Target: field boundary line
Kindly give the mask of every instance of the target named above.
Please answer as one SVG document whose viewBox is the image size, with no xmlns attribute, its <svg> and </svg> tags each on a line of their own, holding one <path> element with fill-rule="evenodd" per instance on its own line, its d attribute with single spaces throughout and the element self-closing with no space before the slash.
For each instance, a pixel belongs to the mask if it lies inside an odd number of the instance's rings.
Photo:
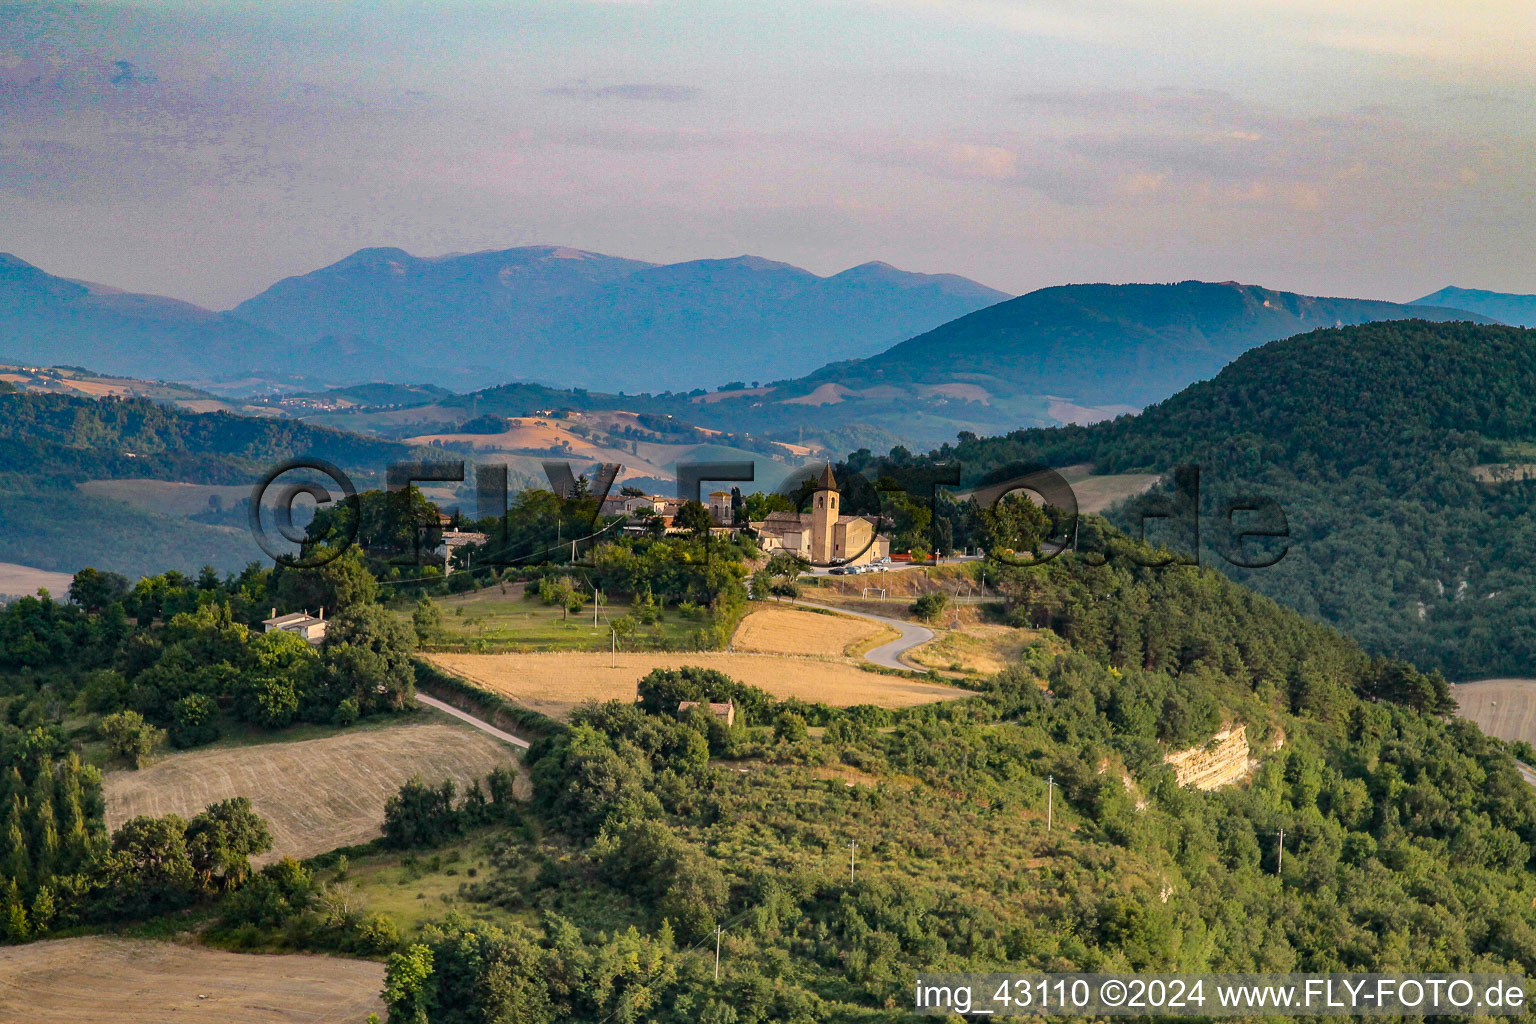
<svg viewBox="0 0 1536 1024">
<path fill-rule="evenodd" d="M 437 698 L 429 696 L 418 691 L 415 696 L 418 702 L 462 721 L 487 734 L 525 750 L 531 746 L 530 742 L 494 726 Z"/>
</svg>

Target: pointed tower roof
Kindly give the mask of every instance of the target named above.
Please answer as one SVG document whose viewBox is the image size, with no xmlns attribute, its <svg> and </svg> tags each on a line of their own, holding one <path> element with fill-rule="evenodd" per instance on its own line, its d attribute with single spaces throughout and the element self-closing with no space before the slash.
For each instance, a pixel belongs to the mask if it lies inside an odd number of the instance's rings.
<svg viewBox="0 0 1536 1024">
<path fill-rule="evenodd" d="M 838 489 L 830 462 L 825 465 L 824 471 L 818 482 L 818 489 L 825 490 L 838 491 Z"/>
</svg>

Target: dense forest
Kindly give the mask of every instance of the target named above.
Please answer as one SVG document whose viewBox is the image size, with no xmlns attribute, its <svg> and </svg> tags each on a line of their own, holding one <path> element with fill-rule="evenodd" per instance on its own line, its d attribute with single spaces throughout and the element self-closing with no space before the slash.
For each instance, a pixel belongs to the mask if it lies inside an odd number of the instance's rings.
<svg viewBox="0 0 1536 1024">
<path fill-rule="evenodd" d="M 1171 472 L 1177 465 L 1199 466 L 1200 558 L 1258 591 L 1347 631 L 1373 652 L 1396 655 L 1462 679 L 1501 674 L 1531 675 L 1536 662 L 1536 479 L 1526 467 L 1536 462 L 1536 332 L 1504 327 L 1403 321 L 1317 331 L 1251 350 L 1214 378 L 1133 416 L 1094 426 L 1022 431 L 996 438 L 965 437 L 914 462 L 959 462 L 971 482 L 1007 474 L 1010 467 L 1091 463 L 1100 472 Z M 1285 557 L 1270 567 L 1246 569 L 1229 564 L 1236 532 L 1257 527 L 1288 529 Z M 1274 499 L 1285 518 L 1230 528 L 1230 505 L 1257 496 Z M 1137 534 L 1145 511 L 1167 512 L 1168 489 L 1123 507 L 1115 522 Z M 1153 521 L 1146 536 L 1192 554 L 1190 525 Z"/>
</svg>

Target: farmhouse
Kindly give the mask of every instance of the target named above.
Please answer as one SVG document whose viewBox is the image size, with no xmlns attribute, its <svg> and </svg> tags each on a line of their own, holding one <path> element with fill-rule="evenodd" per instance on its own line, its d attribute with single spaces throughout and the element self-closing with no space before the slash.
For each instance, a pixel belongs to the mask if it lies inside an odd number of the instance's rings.
<svg viewBox="0 0 1536 1024">
<path fill-rule="evenodd" d="M 721 703 L 710 701 L 708 705 L 709 712 L 728 727 L 733 726 L 735 721 L 736 711 L 733 701 Z M 678 708 L 678 715 L 684 715 L 692 709 L 701 706 L 701 701 L 680 701 Z"/>
<path fill-rule="evenodd" d="M 270 618 L 263 620 L 264 632 L 282 631 L 295 633 L 312 645 L 318 646 L 324 641 L 328 624 L 324 618 L 324 609 L 320 608 L 319 617 L 309 615 L 307 611 L 287 614 L 279 616 L 273 607 Z"/>
<path fill-rule="evenodd" d="M 847 516 L 839 514 L 840 495 L 829 463 L 822 476 L 815 492 L 812 510 L 809 514 L 780 512 L 771 513 L 763 520 L 750 524 L 758 534 L 760 546 L 767 552 L 782 550 L 808 558 L 815 564 L 868 564 L 889 555 L 889 538 L 877 532 L 878 519 L 868 516 Z"/>
<path fill-rule="evenodd" d="M 474 545 L 485 545 L 490 538 L 485 533 L 455 529 L 442 531 L 440 544 L 433 551 L 434 556 L 443 559 L 444 575 L 450 575 L 453 571 L 453 555 L 458 549 Z"/>
</svg>

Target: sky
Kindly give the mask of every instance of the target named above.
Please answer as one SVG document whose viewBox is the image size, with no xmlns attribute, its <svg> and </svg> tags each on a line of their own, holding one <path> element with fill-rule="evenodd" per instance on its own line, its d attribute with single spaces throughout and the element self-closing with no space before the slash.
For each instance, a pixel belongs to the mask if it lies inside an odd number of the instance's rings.
<svg viewBox="0 0 1536 1024">
<path fill-rule="evenodd" d="M 1068 282 L 1235 280 L 1305 293 L 1409 300 L 1446 285 L 1536 293 L 1536 25 L 1525 0 L 844 0 L 452 3 L 0 3 L 0 247 L 57 274 L 227 308 L 284 276 L 311 271 L 365 246 L 394 245 L 421 256 L 550 243 L 659 262 L 756 254 L 827 274 L 877 258 L 911 271 L 959 273 L 1012 293 Z"/>
</svg>

